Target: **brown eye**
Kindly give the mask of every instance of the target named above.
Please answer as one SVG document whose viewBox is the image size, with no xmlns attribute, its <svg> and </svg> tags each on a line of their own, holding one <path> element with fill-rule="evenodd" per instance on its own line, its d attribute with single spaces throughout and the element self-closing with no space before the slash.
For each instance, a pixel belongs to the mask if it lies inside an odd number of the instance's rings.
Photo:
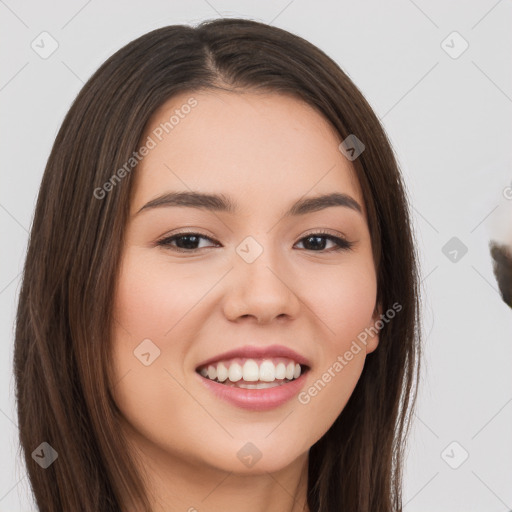
<svg viewBox="0 0 512 512">
<path fill-rule="evenodd" d="M 163 239 L 157 242 L 157 246 L 162 246 L 178 252 L 194 252 L 205 247 L 197 247 L 201 239 L 208 240 L 217 243 L 210 238 L 198 233 L 180 233 Z"/>
<path fill-rule="evenodd" d="M 355 243 L 350 242 L 343 238 L 329 234 L 321 233 L 313 233 L 301 239 L 299 243 L 303 243 L 306 250 L 310 250 L 316 252 L 320 252 L 324 251 L 329 252 L 344 250 L 350 250 Z M 331 241 L 337 246 L 329 250 L 325 248 L 327 241 Z"/>
</svg>

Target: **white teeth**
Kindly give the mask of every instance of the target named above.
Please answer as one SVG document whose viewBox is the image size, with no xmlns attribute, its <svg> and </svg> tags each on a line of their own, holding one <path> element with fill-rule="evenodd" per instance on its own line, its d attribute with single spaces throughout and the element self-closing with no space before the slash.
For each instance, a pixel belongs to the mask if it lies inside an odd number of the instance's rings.
<svg viewBox="0 0 512 512">
<path fill-rule="evenodd" d="M 280 363 L 276 366 L 275 373 L 275 378 L 278 379 L 282 379 L 286 378 L 286 367 L 284 363 Z"/>
<path fill-rule="evenodd" d="M 223 382 L 227 380 L 228 378 L 228 370 L 226 366 L 222 363 L 217 364 L 217 378 L 219 382 Z"/>
<path fill-rule="evenodd" d="M 243 375 L 242 368 L 238 363 L 234 363 L 230 365 L 228 373 L 229 380 L 232 382 L 236 382 L 242 379 Z M 211 380 L 210 374 L 209 372 L 209 377 Z"/>
<path fill-rule="evenodd" d="M 202 367 L 198 372 L 204 377 L 229 385 L 240 382 L 236 387 L 243 387 L 249 389 L 262 389 L 266 387 L 275 387 L 266 384 L 266 383 L 278 385 L 283 384 L 285 380 L 290 381 L 301 376 L 301 367 L 298 363 L 279 357 L 277 365 L 271 360 L 266 359 L 257 361 L 253 359 L 248 359 L 243 362 L 243 366 L 235 360 L 231 362 L 222 362 L 211 364 L 206 367 Z M 256 384 L 242 384 L 244 383 L 258 383 Z"/>
<path fill-rule="evenodd" d="M 255 382 L 259 380 L 259 371 L 258 364 L 254 360 L 248 359 L 245 363 L 243 367 L 243 380 L 247 382 Z"/>
<path fill-rule="evenodd" d="M 289 362 L 286 368 L 286 378 L 290 380 L 293 379 L 295 371 L 295 365 L 293 362 Z"/>
<path fill-rule="evenodd" d="M 275 379 L 275 368 L 274 364 L 270 361 L 263 361 L 259 368 L 259 380 L 266 382 L 273 382 Z"/>
</svg>

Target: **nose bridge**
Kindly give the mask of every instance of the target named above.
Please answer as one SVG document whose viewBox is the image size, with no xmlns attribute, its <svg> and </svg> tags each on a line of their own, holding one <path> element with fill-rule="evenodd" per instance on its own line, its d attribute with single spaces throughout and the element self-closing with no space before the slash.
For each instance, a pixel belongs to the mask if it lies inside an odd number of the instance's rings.
<svg viewBox="0 0 512 512">
<path fill-rule="evenodd" d="M 269 245 L 269 238 L 259 237 L 261 241 L 249 235 L 236 248 L 234 256 L 234 270 L 228 293 L 226 304 L 226 315 L 232 319 L 239 316 L 255 316 L 260 321 L 267 321 L 284 314 L 290 316 L 296 315 L 299 307 L 298 298 L 293 290 L 293 283 L 288 282 L 292 279 L 288 273 L 281 270 L 285 267 L 280 260 L 283 256 L 276 250 Z"/>
</svg>

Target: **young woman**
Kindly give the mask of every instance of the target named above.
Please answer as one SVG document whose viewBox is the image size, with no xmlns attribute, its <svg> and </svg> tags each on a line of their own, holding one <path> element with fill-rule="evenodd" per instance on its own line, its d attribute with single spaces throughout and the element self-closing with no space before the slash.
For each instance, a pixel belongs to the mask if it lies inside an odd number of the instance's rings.
<svg viewBox="0 0 512 512">
<path fill-rule="evenodd" d="M 43 177 L 32 228 L 18 310 L 15 347 L 15 369 L 20 438 L 34 495 L 40 511 L 230 511 L 388 512 L 401 510 L 401 480 L 405 443 L 416 396 L 420 349 L 417 261 L 402 178 L 386 135 L 365 99 L 344 72 L 317 47 L 281 29 L 246 20 L 224 19 L 201 23 L 198 27 L 170 26 L 155 30 L 133 41 L 109 58 L 83 87 L 59 131 Z"/>
</svg>

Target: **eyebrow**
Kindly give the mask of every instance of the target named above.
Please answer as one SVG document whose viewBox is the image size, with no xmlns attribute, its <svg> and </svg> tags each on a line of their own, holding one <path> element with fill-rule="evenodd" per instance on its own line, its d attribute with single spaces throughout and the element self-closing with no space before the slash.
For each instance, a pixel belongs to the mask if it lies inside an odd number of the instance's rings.
<svg viewBox="0 0 512 512">
<path fill-rule="evenodd" d="M 144 210 L 162 207 L 170 207 L 174 206 L 189 207 L 233 214 L 237 212 L 238 208 L 237 204 L 228 197 L 223 194 L 213 194 L 188 191 L 180 192 L 168 192 L 161 195 L 150 201 L 140 208 L 136 214 Z M 293 203 L 287 212 L 285 212 L 284 217 L 305 215 L 306 214 L 319 211 L 329 207 L 340 206 L 349 208 L 361 214 L 362 216 L 362 209 L 359 203 L 355 199 L 348 195 L 343 193 L 333 193 L 307 198 L 302 198 Z"/>
</svg>

